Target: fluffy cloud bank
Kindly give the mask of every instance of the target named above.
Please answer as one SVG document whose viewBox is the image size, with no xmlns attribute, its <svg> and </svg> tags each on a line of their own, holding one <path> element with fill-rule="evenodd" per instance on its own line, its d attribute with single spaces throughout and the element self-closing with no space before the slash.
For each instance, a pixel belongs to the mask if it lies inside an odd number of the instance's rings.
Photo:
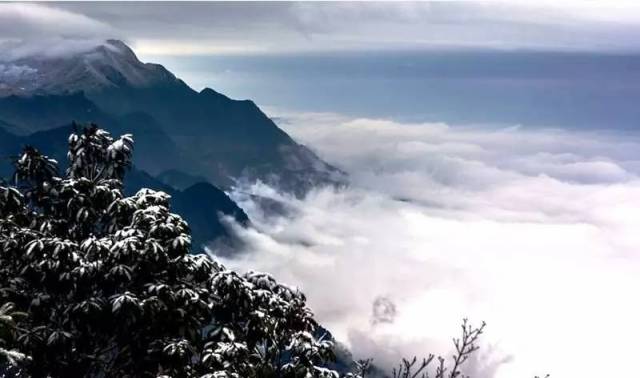
<svg viewBox="0 0 640 378">
<path fill-rule="evenodd" d="M 319 190 L 300 200 L 284 196 L 260 184 L 235 194 L 255 222 L 257 228 L 243 232 L 249 253 L 226 263 L 242 269 L 255 268 L 272 272 L 281 280 L 303 287 L 319 318 L 360 357 L 374 356 L 379 364 L 388 365 L 404 355 L 448 352 L 460 319 L 466 316 L 477 322 L 485 319 L 489 325 L 481 353 L 468 372 L 474 377 L 529 377 L 540 375 L 593 377 L 621 375 L 634 369 L 635 341 L 640 334 L 633 324 L 640 314 L 640 305 L 633 299 L 640 284 L 640 234 L 635 230 L 640 220 L 640 183 L 636 158 L 640 142 L 635 136 L 601 132 L 453 127 L 442 124 L 400 124 L 384 120 L 349 119 L 329 114 L 283 114 L 278 121 L 295 137 L 316 149 L 324 157 L 349 172 L 354 184 L 346 190 Z M 289 208 L 286 217 L 265 217 L 245 191 L 280 200 Z M 373 323 L 373 303 L 380 297 L 390 299 L 398 310 L 392 323 Z"/>
</svg>

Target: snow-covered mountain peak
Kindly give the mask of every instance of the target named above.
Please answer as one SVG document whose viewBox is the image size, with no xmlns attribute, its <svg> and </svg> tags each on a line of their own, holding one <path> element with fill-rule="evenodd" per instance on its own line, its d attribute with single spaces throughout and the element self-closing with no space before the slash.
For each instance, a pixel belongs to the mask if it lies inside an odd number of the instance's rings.
<svg viewBox="0 0 640 378">
<path fill-rule="evenodd" d="M 142 63 L 136 56 L 132 49 L 123 42 L 118 40 L 107 40 L 92 48 L 66 55 L 52 57 L 48 56 L 33 56 L 0 63 L 0 96 L 15 95 L 55 94 L 83 91 L 89 93 L 111 88 L 134 87 L 150 87 L 158 85 L 170 85 L 178 82 L 174 75 L 159 65 Z"/>
</svg>

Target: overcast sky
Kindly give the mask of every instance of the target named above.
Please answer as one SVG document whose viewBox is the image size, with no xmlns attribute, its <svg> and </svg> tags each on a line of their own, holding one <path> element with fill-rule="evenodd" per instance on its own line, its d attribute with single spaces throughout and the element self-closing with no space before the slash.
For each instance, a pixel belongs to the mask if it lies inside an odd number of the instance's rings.
<svg viewBox="0 0 640 378">
<path fill-rule="evenodd" d="M 608 51 L 640 51 L 640 5 L 620 2 L 610 3 L 539 2 L 534 6 L 523 2 L 371 3 L 151 3 L 74 3 L 0 4 L 0 38 L 14 40 L 60 39 L 71 40 L 114 37 L 126 40 L 142 55 L 174 55 L 197 54 L 298 52 L 334 50 L 452 48 L 481 48 Z"/>
</svg>

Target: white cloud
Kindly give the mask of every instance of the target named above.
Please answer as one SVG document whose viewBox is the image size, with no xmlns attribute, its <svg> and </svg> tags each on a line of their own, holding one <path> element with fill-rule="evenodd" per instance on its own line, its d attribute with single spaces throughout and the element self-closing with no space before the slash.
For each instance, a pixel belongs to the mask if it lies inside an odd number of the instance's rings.
<svg viewBox="0 0 640 378">
<path fill-rule="evenodd" d="M 59 9 L 53 7 L 37 4 L 13 3 L 2 3 L 0 7 L 0 33 L 3 38 L 15 38 L 20 39 L 34 37 L 39 38 L 45 36 L 57 35 L 63 37 L 85 38 L 100 35 L 112 31 L 110 27 L 104 23 L 81 14 Z"/>
<path fill-rule="evenodd" d="M 168 54 L 177 56 L 212 55 L 230 55 L 257 54 L 269 52 L 266 47 L 251 41 L 218 41 L 214 42 L 208 41 L 195 41 L 173 40 L 165 39 L 161 40 L 147 39 L 139 39 L 134 42 L 133 47 L 138 55 L 145 56 L 155 56 Z"/>
<path fill-rule="evenodd" d="M 195 3 L 183 4 L 171 2 L 153 4 L 143 3 L 120 4 L 114 3 L 58 3 L 54 7 L 111 25 L 113 29 L 122 32 L 141 51 L 149 55 L 177 55 L 259 53 L 285 53 L 377 49 L 478 48 L 608 51 L 638 51 L 640 5 L 631 2 L 597 3 L 544 1 L 533 4 L 529 2 L 340 2 L 308 3 L 304 2 L 284 3 Z"/>
<path fill-rule="evenodd" d="M 636 158 L 640 142 L 635 136 L 588 132 L 513 128 L 457 127 L 440 124 L 401 124 L 385 120 L 351 119 L 329 114 L 285 114 L 283 126 L 296 138 L 316 148 L 322 156 L 350 172 L 354 185 L 343 191 L 318 190 L 302 200 L 284 197 L 266 187 L 254 186 L 252 192 L 280 199 L 292 209 L 290 217 L 266 218 L 249 198 L 236 194 L 256 224 L 256 229 L 243 232 L 250 254 L 227 263 L 241 269 L 256 268 L 274 273 L 280 280 L 302 286 L 319 318 L 360 357 L 372 355 L 382 364 L 394 363 L 400 355 L 446 353 L 459 321 L 465 315 L 477 322 L 485 320 L 489 323 L 480 360 L 473 367 L 473 377 L 530 377 L 538 375 L 593 377 L 622 375 L 634 370 L 635 341 L 640 335 L 632 324 L 640 315 L 640 306 L 633 299 L 640 284 L 637 273 L 640 266 L 640 235 L 635 231 L 640 221 L 640 183 Z M 394 323 L 371 325 L 372 304 L 379 295 L 392 298 L 399 312 Z"/>
<path fill-rule="evenodd" d="M 0 58 L 9 60 L 34 55 L 56 56 L 89 49 L 96 46 L 98 42 L 118 34 L 109 25 L 81 14 L 48 6 L 38 4 L 10 3 L 1 3 L 0 8 Z"/>
<path fill-rule="evenodd" d="M 599 3 L 542 1 L 534 3 L 521 1 L 501 2 L 497 1 L 481 2 L 476 1 L 442 2 L 426 1 L 422 2 L 352 3 L 295 3 L 291 9 L 293 24 L 317 45 L 329 44 L 353 48 L 469 48 L 529 49 L 560 50 L 638 50 L 638 44 L 634 41 L 640 31 L 638 27 L 640 5 L 631 2 Z"/>
</svg>

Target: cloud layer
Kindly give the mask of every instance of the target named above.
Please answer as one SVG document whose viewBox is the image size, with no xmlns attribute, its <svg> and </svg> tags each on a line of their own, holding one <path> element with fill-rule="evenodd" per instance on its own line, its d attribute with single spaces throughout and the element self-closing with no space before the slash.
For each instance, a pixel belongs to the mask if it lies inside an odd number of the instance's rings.
<svg viewBox="0 0 640 378">
<path fill-rule="evenodd" d="M 40 38 L 52 35 L 63 36 L 74 38 L 86 37 L 100 35 L 113 31 L 107 24 L 81 14 L 44 5 L 24 3 L 2 3 L 0 7 L 0 34 L 4 38 L 13 38 L 17 39 L 30 38 Z"/>
<path fill-rule="evenodd" d="M 99 42 L 107 38 L 119 35 L 110 25 L 79 13 L 38 4 L 26 3 L 1 3 L 0 8 L 0 60 L 11 60 L 33 55 L 60 56 L 78 51 L 86 50 L 96 46 Z"/>
<path fill-rule="evenodd" d="M 351 174 L 353 186 L 343 191 L 318 190 L 302 200 L 286 197 L 260 184 L 234 195 L 250 213 L 257 229 L 242 232 L 250 252 L 241 259 L 226 262 L 240 269 L 256 268 L 274 273 L 279 279 L 303 287 L 319 318 L 360 357 L 373 356 L 385 366 L 405 355 L 447 352 L 460 319 L 466 315 L 476 322 L 484 319 L 490 324 L 479 359 L 472 366 L 474 377 L 505 377 L 541 375 L 595 377 L 623 374 L 634 370 L 635 340 L 640 334 L 632 325 L 640 314 L 640 306 L 633 299 L 640 281 L 638 277 L 640 237 L 635 231 L 640 218 L 640 183 L 636 156 L 640 142 L 634 135 L 552 130 L 532 130 L 516 128 L 456 127 L 439 124 L 401 124 L 383 120 L 349 119 L 329 114 L 283 114 L 280 118 L 288 132 L 318 150 L 321 155 Z M 246 194 L 246 190 L 285 202 L 290 210 L 288 217 L 265 218 Z M 382 296 L 394 302 L 397 312 L 393 323 L 372 323 L 373 303 Z"/>
<path fill-rule="evenodd" d="M 71 2 L 51 4 L 3 4 L 0 8 L 0 33 L 6 38 L 30 36 L 48 38 L 52 35 L 68 38 L 97 36 L 126 37 L 143 56 L 152 54 L 171 55 L 270 53 L 292 53 L 343 50 L 370 50 L 448 48 L 477 48 L 612 51 L 640 52 L 639 5 L 631 2 L 601 3 L 567 2 L 538 2 L 534 5 L 518 2 L 447 2 L 327 3 L 284 2 L 276 3 L 194 3 L 166 2 L 155 4 L 141 2 L 123 3 L 100 2 L 96 3 Z"/>
</svg>

